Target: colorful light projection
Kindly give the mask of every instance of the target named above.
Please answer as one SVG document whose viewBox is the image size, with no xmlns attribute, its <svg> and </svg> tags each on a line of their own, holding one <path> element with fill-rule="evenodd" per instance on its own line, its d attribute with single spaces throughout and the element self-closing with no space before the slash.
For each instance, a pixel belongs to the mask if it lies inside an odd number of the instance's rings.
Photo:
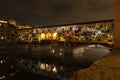
<svg viewBox="0 0 120 80">
<path fill-rule="evenodd" d="M 113 40 L 113 23 L 112 21 L 110 22 L 101 22 L 97 23 L 81 24 L 75 25 L 61 26 L 53 27 L 37 28 L 26 30 L 24 30 L 18 33 L 21 35 L 19 35 L 19 39 L 24 41 L 27 42 L 39 42 L 39 43 L 43 40 L 54 40 L 67 42 L 70 41 L 76 42 L 85 41 L 97 41 L 105 43 L 110 42 L 111 42 L 112 45 L 114 41 Z"/>
</svg>

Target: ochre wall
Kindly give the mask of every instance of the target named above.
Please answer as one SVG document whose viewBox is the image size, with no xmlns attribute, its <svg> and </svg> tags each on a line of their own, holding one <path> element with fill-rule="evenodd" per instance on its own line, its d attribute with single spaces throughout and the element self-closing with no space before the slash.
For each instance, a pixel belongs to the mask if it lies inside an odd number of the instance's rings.
<svg viewBox="0 0 120 80">
<path fill-rule="evenodd" d="M 114 48 L 120 48 L 120 0 L 114 0 L 114 27 L 115 25 L 114 30 Z"/>
</svg>

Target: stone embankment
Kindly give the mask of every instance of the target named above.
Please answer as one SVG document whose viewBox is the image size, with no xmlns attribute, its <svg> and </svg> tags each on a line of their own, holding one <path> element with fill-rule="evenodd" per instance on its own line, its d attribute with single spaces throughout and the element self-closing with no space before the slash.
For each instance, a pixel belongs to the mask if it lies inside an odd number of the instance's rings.
<svg viewBox="0 0 120 80">
<path fill-rule="evenodd" d="M 69 79 L 72 80 L 120 80 L 120 50 L 118 49 L 113 49 L 111 53 L 103 58 L 94 62 L 90 67 L 86 69 L 80 70 L 74 73 L 74 75 Z"/>
</svg>

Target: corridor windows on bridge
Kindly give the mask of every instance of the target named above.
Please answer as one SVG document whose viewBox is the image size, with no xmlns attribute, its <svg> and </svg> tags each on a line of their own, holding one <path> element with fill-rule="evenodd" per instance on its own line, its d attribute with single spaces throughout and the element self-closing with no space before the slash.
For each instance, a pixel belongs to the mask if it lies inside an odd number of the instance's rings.
<svg viewBox="0 0 120 80">
<path fill-rule="evenodd" d="M 36 43 L 34 42 L 39 43 L 44 40 L 53 41 L 51 40 L 66 42 L 97 42 L 109 44 L 113 44 L 113 21 L 107 21 L 109 22 L 105 21 L 107 22 L 101 22 L 91 23 L 81 24 L 73 25 L 61 26 L 45 27 L 46 28 L 42 27 L 30 29 L 20 30 L 18 32 L 19 37 L 18 35 L 18 37 L 19 41 L 27 42 Z"/>
</svg>

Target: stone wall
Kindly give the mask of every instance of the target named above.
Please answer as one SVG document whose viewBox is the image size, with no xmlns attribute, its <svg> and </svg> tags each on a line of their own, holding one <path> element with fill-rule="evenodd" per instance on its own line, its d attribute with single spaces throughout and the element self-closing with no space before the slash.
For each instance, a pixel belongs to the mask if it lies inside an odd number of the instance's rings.
<svg viewBox="0 0 120 80">
<path fill-rule="evenodd" d="M 115 49 L 115 51 L 114 49 L 111 53 L 100 60 L 97 61 L 92 64 L 89 68 L 77 71 L 78 72 L 74 73 L 73 77 L 70 78 L 70 80 L 120 80 L 120 54 L 119 56 L 120 50 Z"/>
</svg>

